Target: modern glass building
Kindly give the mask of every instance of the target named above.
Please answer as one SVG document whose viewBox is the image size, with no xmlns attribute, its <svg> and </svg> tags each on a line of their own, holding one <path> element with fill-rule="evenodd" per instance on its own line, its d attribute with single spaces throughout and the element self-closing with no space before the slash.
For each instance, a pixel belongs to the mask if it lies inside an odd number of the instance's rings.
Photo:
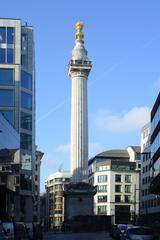
<svg viewBox="0 0 160 240">
<path fill-rule="evenodd" d="M 152 168 L 151 173 L 151 177 L 152 181 L 151 182 L 150 189 L 151 193 L 155 194 L 160 195 L 160 92 L 155 102 L 151 112 L 151 166 Z"/>
<path fill-rule="evenodd" d="M 20 150 L 19 167 L 20 183 L 17 196 L 13 205 L 16 210 L 14 217 L 16 221 L 33 221 L 34 181 L 35 149 L 35 66 L 34 47 L 33 30 L 32 26 L 22 25 L 21 19 L 4 19 L 0 19 L 0 111 L 9 122 L 17 131 L 20 135 Z"/>
</svg>

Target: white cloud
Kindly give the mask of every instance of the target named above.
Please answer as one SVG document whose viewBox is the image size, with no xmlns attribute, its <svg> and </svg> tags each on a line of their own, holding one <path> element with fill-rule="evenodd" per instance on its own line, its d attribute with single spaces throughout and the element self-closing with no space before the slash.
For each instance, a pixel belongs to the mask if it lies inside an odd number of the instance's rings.
<svg viewBox="0 0 160 240">
<path fill-rule="evenodd" d="M 67 154 L 65 153 L 69 154 L 70 152 L 70 144 L 65 144 L 58 146 L 57 149 L 58 152 L 64 153 Z"/>
<path fill-rule="evenodd" d="M 150 108 L 146 107 L 135 107 L 130 110 L 118 116 L 110 113 L 111 112 L 105 111 L 100 111 L 98 115 L 95 120 L 95 123 L 97 127 L 109 132 L 132 132 L 141 128 L 150 120 Z"/>
</svg>

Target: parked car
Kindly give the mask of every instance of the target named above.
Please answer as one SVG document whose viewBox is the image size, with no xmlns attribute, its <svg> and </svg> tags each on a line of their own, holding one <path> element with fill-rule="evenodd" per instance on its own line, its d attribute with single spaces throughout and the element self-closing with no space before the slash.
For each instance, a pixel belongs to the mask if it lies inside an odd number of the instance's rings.
<svg viewBox="0 0 160 240">
<path fill-rule="evenodd" d="M 138 226 L 136 227 L 128 228 L 127 232 L 126 230 L 125 239 L 128 240 L 152 240 L 156 239 L 154 237 L 153 230 L 150 228 L 148 227 Z"/>
<path fill-rule="evenodd" d="M 114 235 L 113 238 L 115 238 L 117 240 L 123 240 L 125 237 L 127 229 L 128 229 L 133 227 L 133 225 L 129 224 L 118 224 Z"/>
<path fill-rule="evenodd" d="M 3 240 L 8 239 L 6 231 L 4 230 L 2 222 L 0 222 L 0 240 Z"/>
<path fill-rule="evenodd" d="M 2 222 L 3 229 L 6 235 L 8 240 L 14 240 L 15 235 L 14 231 L 14 227 L 13 222 Z"/>
</svg>

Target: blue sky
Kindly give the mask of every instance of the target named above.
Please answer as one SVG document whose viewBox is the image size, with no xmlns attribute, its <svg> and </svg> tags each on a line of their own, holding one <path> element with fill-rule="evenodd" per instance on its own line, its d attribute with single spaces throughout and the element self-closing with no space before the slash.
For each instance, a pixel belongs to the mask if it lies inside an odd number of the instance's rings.
<svg viewBox="0 0 160 240">
<path fill-rule="evenodd" d="M 45 153 L 42 163 L 41 180 L 41 190 L 44 191 L 44 180 L 61 166 L 65 169 L 69 169 L 70 115 L 71 81 L 67 74 L 67 65 L 71 55 L 71 51 L 74 45 L 75 23 L 79 20 L 84 22 L 85 45 L 89 56 L 93 63 L 93 67 L 88 82 L 89 131 L 89 142 L 90 156 L 107 149 L 118 148 L 124 148 L 130 145 L 140 145 L 140 128 L 149 120 L 149 112 L 155 100 L 160 88 L 160 16 L 159 12 L 160 6 L 160 1 L 138 0 L 101 0 L 97 1 L 85 0 L 78 1 L 68 0 L 48 0 L 44 1 L 40 0 L 29 0 L 25 1 L 19 0 L 7 0 L 1 2 L 1 17 L 16 18 L 21 18 L 24 24 L 26 22 L 34 27 L 36 58 L 36 119 L 37 123 L 36 136 L 36 142 L 39 149 Z"/>
</svg>

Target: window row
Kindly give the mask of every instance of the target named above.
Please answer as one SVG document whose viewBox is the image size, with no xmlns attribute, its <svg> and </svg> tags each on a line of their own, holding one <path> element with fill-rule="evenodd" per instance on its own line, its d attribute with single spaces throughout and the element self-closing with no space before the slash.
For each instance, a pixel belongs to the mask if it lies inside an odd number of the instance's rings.
<svg viewBox="0 0 160 240">
<path fill-rule="evenodd" d="M 29 130 L 32 130 L 32 115 L 27 113 L 21 112 L 21 128 Z M 2 110 L 0 111 L 1 113 L 9 122 L 11 124 L 14 126 L 14 123 L 15 115 L 13 110 Z"/>
<path fill-rule="evenodd" d="M 115 201 L 116 203 L 119 202 L 131 203 L 131 195 L 124 195 L 122 200 L 122 196 L 120 195 L 115 195 Z M 98 203 L 102 203 L 107 202 L 107 195 L 100 195 L 102 196 L 97 196 L 97 201 Z"/>
<path fill-rule="evenodd" d="M 0 45 L 1 43 L 10 44 L 14 44 L 14 38 L 15 32 L 13 27 L 0 27 Z"/>
<path fill-rule="evenodd" d="M 107 185 L 98 185 L 97 191 L 100 192 L 107 192 Z M 131 193 L 132 189 L 131 190 L 131 185 L 125 185 L 124 188 L 124 192 L 127 193 Z M 115 185 L 115 192 L 120 193 L 122 192 L 122 185 Z"/>
<path fill-rule="evenodd" d="M 147 166 L 143 167 L 142 171 L 144 172 L 142 173 L 145 173 L 149 171 L 150 170 L 150 166 L 149 165 L 145 165 Z"/>
<path fill-rule="evenodd" d="M 124 199 L 123 200 L 121 195 L 115 195 L 115 201 L 116 203 L 119 202 L 131 203 L 131 195 L 124 195 Z"/>
<path fill-rule="evenodd" d="M 0 106 L 13 106 L 15 105 L 14 96 L 14 91 L 11 89 L 0 89 Z M 26 108 L 31 110 L 32 108 L 32 95 L 31 95 L 27 93 L 22 91 L 21 94 L 21 107 Z"/>
<path fill-rule="evenodd" d="M 111 165 L 102 166 L 98 166 L 96 167 L 96 171 L 105 171 L 109 170 L 118 171 L 126 171 L 135 170 L 136 168 L 136 167 L 135 163 L 131 164 L 126 166 L 127 165 L 115 165 L 109 166 Z M 107 160 L 108 162 L 108 159 Z"/>
<path fill-rule="evenodd" d="M 0 68 L 0 85 L 14 85 L 15 81 L 15 73 L 14 69 L 10 68 Z M 21 86 L 27 89 L 32 90 L 32 74 L 30 74 L 24 71 L 21 71 Z"/>
<path fill-rule="evenodd" d="M 151 157 L 151 153 L 149 152 L 145 153 L 143 153 L 142 156 L 142 161 L 144 162 L 150 159 Z"/>
<path fill-rule="evenodd" d="M 142 209 L 145 209 L 155 207 L 160 206 L 160 198 L 159 197 L 157 198 L 144 201 L 142 201 L 142 207 L 141 205 Z"/>
<path fill-rule="evenodd" d="M 150 194 L 150 192 L 148 188 L 144 189 L 142 191 L 142 196 L 146 196 L 146 195 Z"/>
<path fill-rule="evenodd" d="M 98 178 L 98 183 L 107 182 L 107 175 L 99 175 Z M 115 182 L 122 182 L 122 175 L 118 174 L 116 174 L 115 177 Z M 125 182 L 127 183 L 131 183 L 131 175 L 125 175 Z"/>
<path fill-rule="evenodd" d="M 142 185 L 144 185 L 148 183 L 150 183 L 150 179 L 151 179 L 149 175 L 148 177 L 144 177 L 142 180 Z"/>
<path fill-rule="evenodd" d="M 129 193 L 131 193 L 131 189 L 132 191 L 131 186 L 132 185 L 125 185 L 124 188 L 124 192 Z M 115 192 L 120 193 L 122 192 L 122 185 L 115 185 Z"/>
<path fill-rule="evenodd" d="M 115 177 L 115 182 L 122 182 L 122 175 L 118 174 L 116 174 Z M 127 183 L 131 183 L 131 179 L 132 181 L 131 176 L 132 175 L 125 175 L 125 182 Z"/>
</svg>

